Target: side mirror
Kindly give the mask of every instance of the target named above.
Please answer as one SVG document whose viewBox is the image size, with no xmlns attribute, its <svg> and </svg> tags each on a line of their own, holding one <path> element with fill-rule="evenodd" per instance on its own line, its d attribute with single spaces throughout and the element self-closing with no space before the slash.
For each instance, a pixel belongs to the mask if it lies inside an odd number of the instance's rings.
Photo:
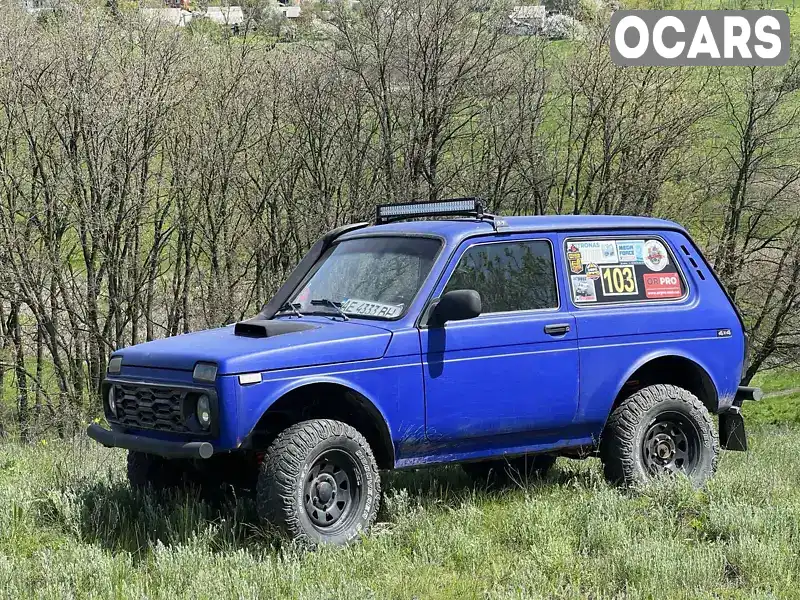
<svg viewBox="0 0 800 600">
<path fill-rule="evenodd" d="M 433 326 L 442 326 L 448 321 L 464 320 L 476 317 L 481 314 L 482 305 L 480 296 L 477 291 L 469 289 L 463 290 L 453 290 L 444 294 L 434 308 L 428 323 Z"/>
</svg>

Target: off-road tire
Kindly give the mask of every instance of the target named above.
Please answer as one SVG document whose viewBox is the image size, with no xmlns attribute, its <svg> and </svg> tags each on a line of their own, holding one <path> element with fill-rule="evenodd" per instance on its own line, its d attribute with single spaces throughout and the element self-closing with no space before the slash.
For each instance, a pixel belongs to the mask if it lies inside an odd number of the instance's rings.
<svg viewBox="0 0 800 600">
<path fill-rule="evenodd" d="M 653 478 L 655 473 L 647 467 L 654 462 L 645 448 L 646 437 L 659 420 L 674 418 L 684 422 L 688 431 L 685 440 L 695 435 L 692 463 L 684 472 L 696 487 L 702 486 L 716 471 L 719 449 L 718 437 L 708 410 L 704 404 L 692 393 L 675 385 L 659 384 L 642 388 L 621 402 L 609 418 L 600 441 L 600 454 L 606 478 L 612 483 L 627 486 L 643 484 Z"/>
<path fill-rule="evenodd" d="M 127 473 L 129 482 L 132 488 L 141 490 L 149 487 L 157 491 L 179 487 L 184 484 L 184 466 L 180 461 L 166 459 L 156 455 L 133 451 L 129 451 L 127 458 Z"/>
<path fill-rule="evenodd" d="M 537 454 L 505 459 L 499 459 L 461 464 L 462 468 L 476 483 L 484 484 L 489 487 L 512 484 L 524 484 L 529 481 L 543 478 L 554 464 L 556 460 L 556 456 L 548 454 Z"/>
<path fill-rule="evenodd" d="M 345 545 L 370 529 L 377 516 L 381 497 L 381 481 L 372 450 L 364 437 L 350 425 L 330 419 L 314 419 L 292 425 L 278 435 L 266 452 L 260 470 L 257 487 L 257 510 L 261 520 L 277 528 L 289 537 L 311 547 L 321 544 Z M 329 516 L 326 509 L 318 513 L 308 504 L 318 501 L 335 502 L 335 492 L 342 494 L 346 490 L 351 503 L 329 527 L 313 522 Z M 334 499 L 310 498 L 320 477 L 329 473 L 336 473 L 352 468 L 347 489 L 337 482 L 334 486 Z M 334 472 L 329 469 L 331 460 L 349 461 L 349 465 Z"/>
</svg>

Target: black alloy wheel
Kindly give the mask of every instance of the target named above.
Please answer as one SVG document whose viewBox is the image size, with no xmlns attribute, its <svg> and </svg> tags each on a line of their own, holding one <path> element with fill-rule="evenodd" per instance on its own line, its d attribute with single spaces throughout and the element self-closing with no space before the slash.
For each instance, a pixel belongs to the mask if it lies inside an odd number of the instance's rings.
<svg viewBox="0 0 800 600">
<path fill-rule="evenodd" d="M 680 413 L 671 411 L 660 413 L 646 430 L 642 444 L 643 460 L 648 471 L 653 477 L 665 473 L 678 473 L 691 474 L 697 466 L 699 454 L 700 436 L 696 426 Z"/>
<path fill-rule="evenodd" d="M 361 483 L 365 479 L 364 466 L 357 463 L 351 455 L 338 449 L 333 449 L 322 453 L 313 464 L 305 481 L 304 492 L 305 510 L 310 520 L 321 533 L 330 533 L 335 530 L 347 527 L 348 522 L 354 517 L 355 507 L 360 505 Z"/>
</svg>

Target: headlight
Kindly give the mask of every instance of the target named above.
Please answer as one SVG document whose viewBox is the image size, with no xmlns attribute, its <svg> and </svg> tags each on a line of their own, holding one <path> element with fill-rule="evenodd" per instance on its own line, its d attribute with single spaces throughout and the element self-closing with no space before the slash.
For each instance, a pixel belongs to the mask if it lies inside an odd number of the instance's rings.
<svg viewBox="0 0 800 600">
<path fill-rule="evenodd" d="M 109 387 L 107 399 L 110 412 L 115 416 L 117 415 L 117 410 L 115 394 L 115 389 L 113 385 Z"/>
<path fill-rule="evenodd" d="M 209 397 L 204 394 L 198 398 L 196 406 L 196 414 L 198 422 L 203 429 L 208 429 L 211 423 L 210 402 Z"/>
<path fill-rule="evenodd" d="M 121 372 L 122 356 L 115 356 L 110 359 L 107 368 L 107 374 L 118 374 Z"/>
</svg>

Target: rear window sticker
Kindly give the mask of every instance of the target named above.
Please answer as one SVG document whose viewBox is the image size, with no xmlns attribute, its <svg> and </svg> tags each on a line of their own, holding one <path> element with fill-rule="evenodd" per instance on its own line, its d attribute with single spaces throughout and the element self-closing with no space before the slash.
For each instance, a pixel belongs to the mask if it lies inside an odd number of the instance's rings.
<svg viewBox="0 0 800 600">
<path fill-rule="evenodd" d="M 602 289 L 604 297 L 617 296 L 638 296 L 638 287 L 634 265 L 615 265 L 617 266 L 602 267 Z"/>
<path fill-rule="evenodd" d="M 567 257 L 569 262 L 571 273 L 581 273 L 583 270 L 583 263 L 581 253 L 577 246 L 575 244 L 571 244 L 567 250 Z"/>
<path fill-rule="evenodd" d="M 583 264 L 593 263 L 598 264 L 613 264 L 618 263 L 616 244 L 614 240 L 595 240 L 591 241 L 577 241 L 573 243 L 578 249 L 581 255 Z"/>
<path fill-rule="evenodd" d="M 661 242 L 657 240 L 649 240 L 645 243 L 644 252 L 644 263 L 650 270 L 658 272 L 662 271 L 667 265 L 669 263 L 667 251 Z"/>
<path fill-rule="evenodd" d="M 586 267 L 586 275 L 589 279 L 594 280 L 599 279 L 601 275 L 599 267 L 594 263 L 589 263 Z"/>
<path fill-rule="evenodd" d="M 602 238 L 566 239 L 564 247 L 569 263 L 571 292 L 574 304 L 583 307 L 622 303 L 643 303 L 649 301 L 679 301 L 686 296 L 686 285 L 679 268 L 666 242 L 656 237 L 647 238 L 640 235 L 629 238 L 622 236 Z M 576 262 L 580 258 L 580 272 L 573 271 L 573 258 Z M 650 274 L 658 277 L 646 279 Z"/>
<path fill-rule="evenodd" d="M 571 275 L 572 285 L 574 293 L 574 299 L 576 303 L 587 302 L 596 302 L 597 298 L 595 285 L 595 281 L 589 278 L 585 275 Z"/>
<path fill-rule="evenodd" d="M 646 298 L 650 299 L 669 298 L 678 298 L 682 296 L 683 292 L 679 275 L 676 273 L 660 273 L 658 274 L 645 274 L 643 278 Z"/>
<path fill-rule="evenodd" d="M 618 240 L 616 243 L 618 259 L 620 263 L 640 263 L 644 262 L 644 248 L 645 244 L 644 240 Z"/>
</svg>

